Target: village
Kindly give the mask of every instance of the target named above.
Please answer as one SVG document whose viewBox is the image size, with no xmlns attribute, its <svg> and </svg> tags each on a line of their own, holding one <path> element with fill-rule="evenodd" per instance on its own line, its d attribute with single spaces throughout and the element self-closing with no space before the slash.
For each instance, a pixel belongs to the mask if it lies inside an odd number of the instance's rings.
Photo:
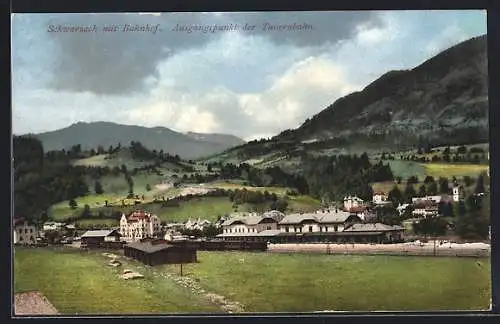
<svg viewBox="0 0 500 324">
<path fill-rule="evenodd" d="M 213 223 L 205 219 L 190 219 L 183 223 L 162 223 L 157 215 L 138 209 L 129 214 L 122 214 L 118 228 L 89 230 L 78 236 L 78 229 L 75 225 L 55 222 L 46 222 L 42 228 L 38 228 L 21 219 L 15 219 L 15 226 L 13 232 L 14 245 L 46 246 L 50 244 L 70 246 L 83 249 L 122 249 L 126 256 L 130 256 L 150 265 L 166 263 L 196 262 L 196 250 L 267 250 L 270 245 L 315 243 L 352 244 L 397 244 L 415 240 L 412 236 L 407 235 L 413 225 L 424 219 L 443 217 L 438 207 L 440 203 L 456 203 L 464 199 L 463 187 L 455 184 L 449 194 L 431 196 L 413 197 L 411 203 L 401 204 L 394 208 L 400 216 L 404 214 L 410 215 L 399 225 L 386 224 L 380 221 L 378 215 L 380 210 L 392 204 L 385 192 L 373 192 L 372 201 L 367 202 L 354 195 L 344 197 L 342 205 L 319 209 L 314 212 L 286 214 L 276 210 L 272 210 L 262 213 L 233 213 L 224 217 Z M 211 226 L 220 234 L 203 235 L 203 230 Z M 58 235 L 57 241 L 48 237 L 49 233 L 62 233 L 66 234 Z M 201 235 L 196 236 L 184 234 L 197 230 Z"/>
</svg>

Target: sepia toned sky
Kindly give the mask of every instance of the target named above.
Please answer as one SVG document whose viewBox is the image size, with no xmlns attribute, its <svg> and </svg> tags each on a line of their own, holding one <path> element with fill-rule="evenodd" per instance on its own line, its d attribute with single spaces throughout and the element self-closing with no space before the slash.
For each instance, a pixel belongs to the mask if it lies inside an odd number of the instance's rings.
<svg viewBox="0 0 500 324">
<path fill-rule="evenodd" d="M 389 70 L 413 68 L 439 52 L 466 39 L 486 33 L 486 13 L 482 11 L 429 11 L 253 13 L 71 14 L 16 14 L 12 16 L 12 98 L 13 132 L 17 134 L 45 132 L 65 127 L 76 122 L 106 121 L 152 127 L 161 126 L 182 132 L 189 131 L 233 134 L 247 140 L 274 135 L 287 128 L 295 128 L 342 96 L 361 89 Z M 212 33 L 171 31 L 177 26 L 245 24 L 256 25 L 253 31 L 236 30 Z M 97 26 L 97 32 L 79 33 L 48 32 L 49 26 Z M 307 23 L 313 30 L 293 30 L 271 31 L 261 28 L 266 23 L 273 25 Z M 160 26 L 161 32 L 120 32 L 123 24 Z M 102 32 L 101 27 L 118 24 L 119 32 Z"/>
</svg>

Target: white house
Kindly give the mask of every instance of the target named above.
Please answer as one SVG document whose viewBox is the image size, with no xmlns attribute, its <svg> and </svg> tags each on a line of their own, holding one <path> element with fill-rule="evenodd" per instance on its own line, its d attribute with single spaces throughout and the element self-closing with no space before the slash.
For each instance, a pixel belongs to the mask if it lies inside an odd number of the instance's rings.
<svg viewBox="0 0 500 324">
<path fill-rule="evenodd" d="M 16 244 L 33 245 L 37 243 L 37 230 L 35 226 L 28 224 L 28 222 L 20 220 L 14 220 L 13 239 L 13 243 Z"/>
<path fill-rule="evenodd" d="M 184 228 L 190 230 L 199 229 L 197 230 L 202 230 L 206 227 L 212 224 L 211 223 L 211 222 L 205 219 L 203 220 L 199 218 L 197 220 L 193 220 L 189 219 L 184 225 Z"/>
<path fill-rule="evenodd" d="M 64 223 L 54 222 L 47 222 L 43 224 L 43 229 L 44 231 L 53 230 L 57 230 L 61 229 L 64 225 Z"/>
<path fill-rule="evenodd" d="M 413 204 L 424 201 L 431 201 L 437 204 L 443 199 L 443 195 L 434 195 L 434 196 L 416 197 L 412 198 L 412 202 Z"/>
<path fill-rule="evenodd" d="M 412 212 L 412 216 L 415 217 L 425 218 L 429 217 L 433 217 L 438 215 L 438 204 L 431 200 L 427 200 L 429 201 L 420 201 L 414 204 L 413 206 L 414 208 Z"/>
<path fill-rule="evenodd" d="M 135 211 L 127 216 L 123 213 L 120 222 L 120 233 L 124 241 L 130 242 L 137 241 L 144 238 L 149 238 L 156 237 L 162 232 L 160 219 L 156 215 L 144 212 L 145 211 Z"/>
<path fill-rule="evenodd" d="M 410 205 L 411 204 L 404 203 L 406 204 L 402 204 L 400 203 L 396 209 L 399 213 L 401 216 L 405 211 Z"/>
<path fill-rule="evenodd" d="M 267 230 L 278 230 L 278 223 L 285 217 L 284 214 L 278 211 L 271 211 L 260 215 L 253 213 L 246 216 L 242 216 L 239 214 L 235 217 L 231 217 L 222 223 L 223 230 L 223 234 L 228 235 L 248 233 L 258 233 Z"/>
<path fill-rule="evenodd" d="M 349 212 L 337 210 L 328 210 L 314 213 L 290 214 L 286 215 L 284 219 L 279 223 L 280 231 L 288 233 L 292 232 L 297 233 L 301 233 L 308 232 L 312 233 L 325 232 L 342 232 L 347 223 L 354 222 L 361 222 L 360 217 Z"/>
<path fill-rule="evenodd" d="M 372 202 L 377 205 L 380 205 L 390 203 L 390 201 L 388 201 L 388 196 L 386 193 L 382 192 L 374 192 Z"/>
<path fill-rule="evenodd" d="M 348 196 L 344 198 L 344 208 L 345 210 L 349 210 L 353 208 L 361 206 L 363 202 L 363 200 L 356 196 Z"/>
</svg>

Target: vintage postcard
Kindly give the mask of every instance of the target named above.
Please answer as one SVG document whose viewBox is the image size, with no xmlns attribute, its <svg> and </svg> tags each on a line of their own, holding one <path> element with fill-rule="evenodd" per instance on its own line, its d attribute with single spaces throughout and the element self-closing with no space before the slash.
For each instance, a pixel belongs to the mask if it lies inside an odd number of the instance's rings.
<svg viewBox="0 0 500 324">
<path fill-rule="evenodd" d="M 488 88 L 486 11 L 474 10 L 436 11 L 259 12 L 12 14 L 13 170 L 12 258 L 14 315 L 134 315 L 290 313 L 332 312 L 489 310 L 491 302 Z"/>
</svg>

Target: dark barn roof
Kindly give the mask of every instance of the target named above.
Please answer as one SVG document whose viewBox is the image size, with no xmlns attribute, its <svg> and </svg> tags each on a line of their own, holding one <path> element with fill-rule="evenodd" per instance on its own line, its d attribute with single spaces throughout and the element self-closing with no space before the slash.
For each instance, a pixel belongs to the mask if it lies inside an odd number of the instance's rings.
<svg viewBox="0 0 500 324">
<path fill-rule="evenodd" d="M 175 248 L 176 246 L 171 244 L 165 243 L 153 243 L 150 241 L 146 242 L 136 242 L 130 243 L 125 246 L 126 247 L 138 250 L 147 253 L 153 253 L 164 250 L 172 248 Z"/>
</svg>

